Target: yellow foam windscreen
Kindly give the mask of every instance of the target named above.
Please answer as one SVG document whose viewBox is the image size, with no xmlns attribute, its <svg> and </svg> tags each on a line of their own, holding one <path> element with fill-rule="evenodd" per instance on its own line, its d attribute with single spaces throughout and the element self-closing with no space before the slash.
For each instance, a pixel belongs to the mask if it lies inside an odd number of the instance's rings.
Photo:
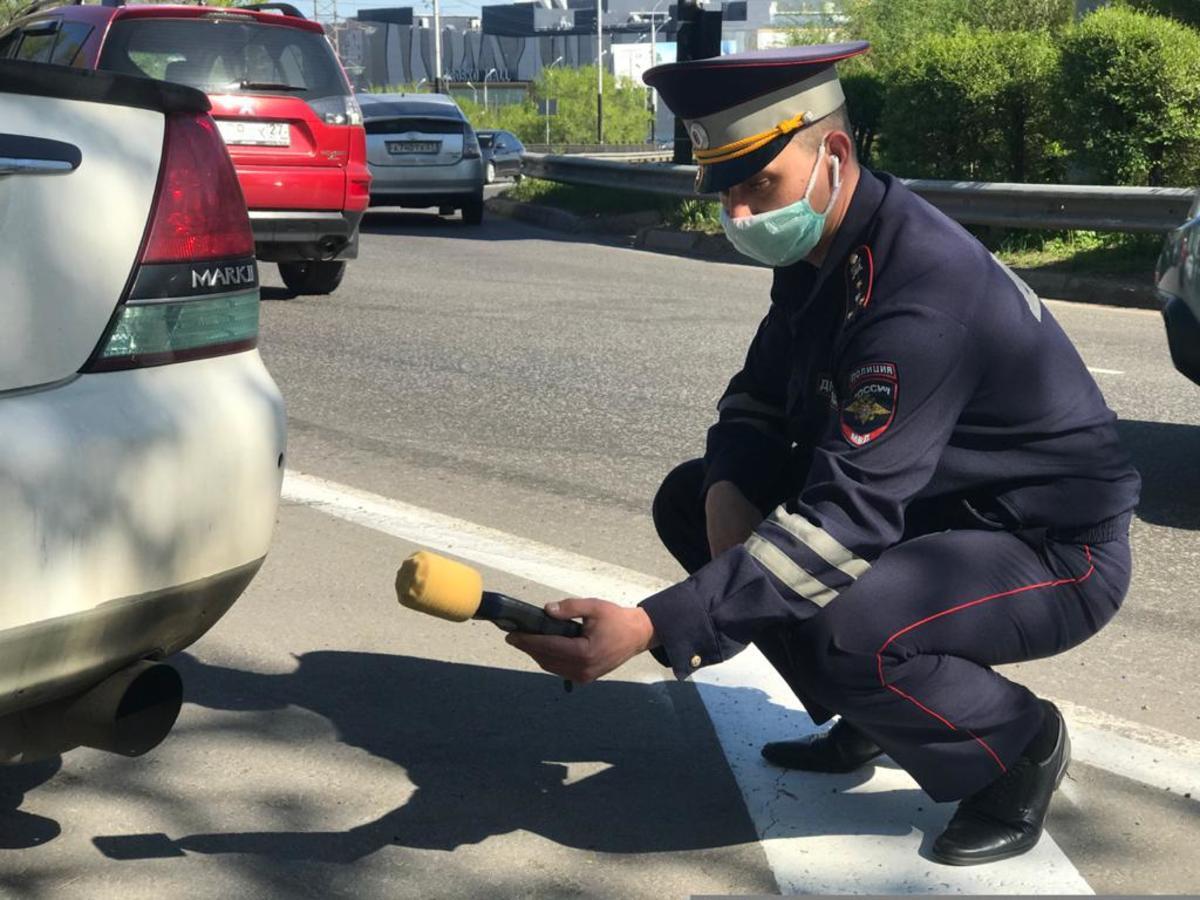
<svg viewBox="0 0 1200 900">
<path fill-rule="evenodd" d="M 418 551 L 405 560 L 397 574 L 396 589 L 398 599 L 401 604 L 411 609 L 452 621 L 466 621 L 478 610 L 482 597 L 482 575 L 469 566 L 427 551 Z"/>
</svg>

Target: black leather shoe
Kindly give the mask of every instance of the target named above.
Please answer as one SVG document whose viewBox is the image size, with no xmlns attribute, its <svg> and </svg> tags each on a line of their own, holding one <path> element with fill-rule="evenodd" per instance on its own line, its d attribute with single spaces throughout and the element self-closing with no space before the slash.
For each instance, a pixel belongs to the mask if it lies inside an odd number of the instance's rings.
<svg viewBox="0 0 1200 900">
<path fill-rule="evenodd" d="M 823 733 L 791 741 L 771 742 L 762 747 L 761 753 L 769 762 L 782 767 L 814 772 L 841 774 L 854 771 L 882 754 L 882 750 L 864 734 L 844 719 L 840 719 L 832 727 Z"/>
<path fill-rule="evenodd" d="M 1055 706 L 1045 701 L 1046 719 L 1043 728 L 1055 730 L 1054 751 L 1041 763 L 1024 755 L 1002 776 L 975 794 L 963 800 L 945 830 L 934 843 L 931 853 L 933 860 L 949 865 L 973 865 L 997 861 L 1017 856 L 1031 850 L 1041 837 L 1044 821 L 1052 796 L 1065 774 L 1070 760 L 1070 743 L 1064 720 Z"/>
</svg>

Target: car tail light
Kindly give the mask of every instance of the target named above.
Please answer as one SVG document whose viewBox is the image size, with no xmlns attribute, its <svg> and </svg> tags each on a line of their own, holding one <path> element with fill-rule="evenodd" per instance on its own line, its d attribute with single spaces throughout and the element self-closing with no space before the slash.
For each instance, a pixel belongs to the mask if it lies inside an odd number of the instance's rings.
<svg viewBox="0 0 1200 900">
<path fill-rule="evenodd" d="M 167 116 L 160 174 L 152 213 L 129 294 L 118 307 L 110 328 L 83 372 L 99 372 L 152 366 L 241 351 L 256 346 L 258 333 L 259 295 L 253 236 L 245 203 L 230 157 L 212 119 L 206 114 L 171 114 Z"/>
<path fill-rule="evenodd" d="M 479 142 L 473 130 L 467 129 L 464 135 L 464 142 L 463 157 L 467 159 L 476 159 L 481 158 L 481 150 Z"/>
<path fill-rule="evenodd" d="M 343 95 L 309 101 L 309 105 L 314 111 L 327 125 L 363 125 L 363 117 L 361 109 L 353 95 Z"/>
<path fill-rule="evenodd" d="M 253 255 L 254 243 L 244 199 L 233 168 L 213 120 L 207 116 L 173 115 L 168 117 L 161 178 L 149 235 L 140 261 L 145 264 L 230 258 Z"/>
</svg>

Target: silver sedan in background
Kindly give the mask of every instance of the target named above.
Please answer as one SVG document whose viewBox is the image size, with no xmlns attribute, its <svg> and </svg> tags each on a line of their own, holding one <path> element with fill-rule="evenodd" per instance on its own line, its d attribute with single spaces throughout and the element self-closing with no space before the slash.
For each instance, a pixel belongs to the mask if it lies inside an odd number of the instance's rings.
<svg viewBox="0 0 1200 900">
<path fill-rule="evenodd" d="M 485 166 L 479 142 L 464 114 L 452 98 L 438 94 L 358 94 L 366 131 L 368 163 L 372 174 L 371 205 L 416 208 L 436 207 L 443 216 L 460 209 L 465 223 L 475 225 L 482 221 Z"/>
</svg>

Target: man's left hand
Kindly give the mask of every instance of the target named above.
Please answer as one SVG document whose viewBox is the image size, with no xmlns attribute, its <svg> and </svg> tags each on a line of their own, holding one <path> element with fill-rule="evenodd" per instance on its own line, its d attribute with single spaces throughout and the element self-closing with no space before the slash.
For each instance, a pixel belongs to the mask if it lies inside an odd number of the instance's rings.
<svg viewBox="0 0 1200 900">
<path fill-rule="evenodd" d="M 641 608 L 629 608 L 599 599 L 569 599 L 545 605 L 546 614 L 558 619 L 583 618 L 583 634 L 579 638 L 512 633 L 506 637 L 507 642 L 528 654 L 544 670 L 579 684 L 587 684 L 611 672 L 636 655 L 654 646 L 655 638 L 653 626 L 647 614 Z"/>
</svg>

